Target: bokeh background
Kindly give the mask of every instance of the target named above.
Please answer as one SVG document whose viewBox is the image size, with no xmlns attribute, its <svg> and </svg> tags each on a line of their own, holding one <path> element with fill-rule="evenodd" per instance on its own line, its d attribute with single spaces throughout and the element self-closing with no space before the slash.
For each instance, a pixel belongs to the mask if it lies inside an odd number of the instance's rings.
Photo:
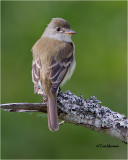
<svg viewBox="0 0 128 160">
<path fill-rule="evenodd" d="M 114 2 L 110 1 L 106 2 L 99 1 L 95 2 L 91 1 L 71 2 L 45 2 L 41 1 L 35 2 L 6 2 L 1 2 L 2 16 L 1 24 L 2 26 L 2 55 L 1 59 L 2 73 L 1 103 L 26 102 L 41 102 L 41 97 L 33 93 L 33 85 L 31 75 L 32 54 L 31 49 L 33 45 L 40 37 L 47 25 L 53 17 L 60 17 L 66 19 L 74 30 L 78 33 L 72 37 L 75 44 L 76 52 L 76 57 L 77 67 L 72 77 L 61 90 L 64 91 L 69 90 L 79 96 L 81 93 L 86 98 L 95 95 L 98 99 L 102 101 L 102 104 L 109 107 L 113 110 L 126 115 L 126 39 L 127 41 L 126 32 L 126 16 L 127 12 L 126 7 L 126 2 Z M 53 133 L 48 130 L 47 123 L 47 114 L 31 113 L 10 113 L 3 111 L 1 113 L 2 120 L 1 127 L 1 158 L 6 159 L 48 159 L 52 158 L 67 159 L 126 159 L 126 145 L 122 143 L 118 140 L 103 134 L 92 131 L 88 129 L 69 124 L 65 124 L 60 127 L 59 131 Z M 104 144 L 119 145 L 119 148 L 96 148 L 97 144 Z"/>
</svg>

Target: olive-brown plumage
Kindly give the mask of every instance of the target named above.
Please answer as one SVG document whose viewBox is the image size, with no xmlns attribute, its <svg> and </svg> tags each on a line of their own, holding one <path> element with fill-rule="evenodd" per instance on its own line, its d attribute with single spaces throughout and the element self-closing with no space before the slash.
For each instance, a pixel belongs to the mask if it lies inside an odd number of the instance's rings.
<svg viewBox="0 0 128 160">
<path fill-rule="evenodd" d="M 68 79 L 71 75 L 75 67 L 74 46 L 70 36 L 71 32 L 72 32 L 68 23 L 68 22 L 60 18 L 54 18 L 50 23 L 42 36 L 34 45 L 32 49 L 33 55 L 32 76 L 33 81 L 34 85 L 34 89 L 35 93 L 42 94 L 42 96 L 44 93 L 47 99 L 48 123 L 49 129 L 53 131 L 58 129 L 59 128 L 58 124 L 57 103 L 56 98 L 58 87 Z M 59 32 L 58 30 L 57 32 L 58 28 L 59 26 Z"/>
</svg>

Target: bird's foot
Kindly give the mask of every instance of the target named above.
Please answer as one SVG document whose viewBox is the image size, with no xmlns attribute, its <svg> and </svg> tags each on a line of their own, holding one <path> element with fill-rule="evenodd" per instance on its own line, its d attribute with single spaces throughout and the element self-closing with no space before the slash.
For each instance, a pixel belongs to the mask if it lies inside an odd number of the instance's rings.
<svg viewBox="0 0 128 160">
<path fill-rule="evenodd" d="M 66 122 L 64 121 L 62 121 L 58 124 L 61 125 L 62 125 Z"/>
<path fill-rule="evenodd" d="M 42 99 L 43 103 L 47 103 L 47 97 L 45 96 L 43 96 L 43 101 Z"/>
</svg>

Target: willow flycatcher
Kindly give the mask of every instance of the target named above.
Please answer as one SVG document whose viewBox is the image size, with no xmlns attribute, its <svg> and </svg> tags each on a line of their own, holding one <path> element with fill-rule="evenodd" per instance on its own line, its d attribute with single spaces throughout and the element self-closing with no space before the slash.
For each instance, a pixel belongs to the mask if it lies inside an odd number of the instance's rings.
<svg viewBox="0 0 128 160">
<path fill-rule="evenodd" d="M 64 84 L 71 76 L 72 75 L 76 65 L 75 58 L 75 53 L 74 51 L 75 47 L 73 41 L 72 43 L 71 35 L 76 33 L 75 31 L 71 30 L 69 23 L 65 20 L 61 18 L 53 18 L 46 28 L 43 34 L 39 40 L 35 43 L 32 49 L 33 55 L 32 74 L 32 78 L 34 85 L 34 92 L 43 95 L 45 94 L 47 101 L 48 123 L 49 129 L 52 131 L 58 130 L 59 126 L 58 124 L 57 103 L 57 91 L 60 85 Z"/>
</svg>

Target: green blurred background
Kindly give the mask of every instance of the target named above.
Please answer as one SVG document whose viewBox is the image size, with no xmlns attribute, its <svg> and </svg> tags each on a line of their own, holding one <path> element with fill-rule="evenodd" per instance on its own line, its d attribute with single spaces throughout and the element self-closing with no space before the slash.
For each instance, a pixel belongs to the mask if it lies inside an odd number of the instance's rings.
<svg viewBox="0 0 128 160">
<path fill-rule="evenodd" d="M 36 2 L 2 2 L 2 74 L 2 92 L 1 103 L 26 102 L 41 102 L 41 97 L 33 93 L 33 85 L 31 75 L 32 54 L 31 49 L 33 45 L 40 37 L 47 25 L 53 17 L 60 17 L 66 19 L 74 30 L 78 33 L 72 37 L 75 44 L 76 52 L 76 57 L 77 67 L 70 81 L 68 81 L 62 89 L 64 91 L 69 90 L 79 96 L 81 93 L 86 98 L 95 95 L 101 100 L 103 105 L 110 107 L 113 110 L 126 115 L 126 43 L 127 38 L 126 35 L 127 30 L 126 25 L 126 16 L 127 12 L 126 7 L 126 2 L 97 2 L 89 1 L 73 2 Z M 126 145 L 122 143 L 118 140 L 103 134 L 92 131 L 88 129 L 69 124 L 65 124 L 60 127 L 59 131 L 53 133 L 48 130 L 47 123 L 47 115 L 45 114 L 31 113 L 9 113 L 2 110 L 1 136 L 2 134 L 1 149 L 3 159 L 48 159 L 52 158 L 67 159 L 126 159 Z M 119 145 L 119 148 L 96 148 L 97 144 L 104 144 Z"/>
</svg>

